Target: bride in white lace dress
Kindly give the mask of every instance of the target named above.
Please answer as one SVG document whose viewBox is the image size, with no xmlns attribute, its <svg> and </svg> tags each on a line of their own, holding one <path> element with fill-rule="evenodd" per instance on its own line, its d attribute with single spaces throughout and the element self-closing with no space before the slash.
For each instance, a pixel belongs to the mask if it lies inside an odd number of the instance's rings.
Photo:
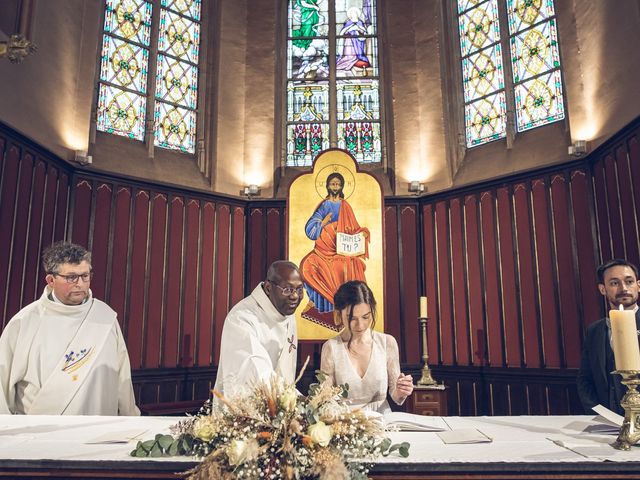
<svg viewBox="0 0 640 480">
<path fill-rule="evenodd" d="M 394 337 L 373 330 L 376 314 L 376 302 L 372 292 L 365 282 L 351 281 L 340 286 L 334 297 L 334 313 L 336 324 L 344 328 L 339 335 L 329 340 L 323 345 L 321 357 L 321 369 L 334 385 L 347 383 L 349 387 L 349 397 L 353 408 L 362 408 L 383 413 L 391 411 L 387 400 L 387 390 L 394 402 L 401 405 L 413 390 L 412 377 L 400 373 L 398 345 Z"/>
</svg>

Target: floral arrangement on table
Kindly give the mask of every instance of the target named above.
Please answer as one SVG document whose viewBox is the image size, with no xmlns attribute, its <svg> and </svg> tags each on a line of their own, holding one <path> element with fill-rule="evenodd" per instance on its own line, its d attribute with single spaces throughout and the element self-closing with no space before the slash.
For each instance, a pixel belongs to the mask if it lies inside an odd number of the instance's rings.
<svg viewBox="0 0 640 480">
<path fill-rule="evenodd" d="M 172 435 L 156 435 L 155 439 L 138 443 L 131 455 L 136 457 L 179 455 L 192 455 L 203 457 L 203 461 L 188 473 L 190 480 L 213 479 L 317 479 L 322 480 L 345 479 L 366 479 L 372 463 L 381 455 L 385 456 L 395 451 L 402 456 L 408 456 L 409 443 L 393 444 L 384 435 L 384 428 L 380 417 L 372 417 L 360 410 L 351 410 L 347 402 L 348 385 L 332 386 L 326 382 L 324 374 L 317 372 L 318 383 L 311 384 L 308 397 L 299 396 L 294 384 L 288 384 L 277 378 L 258 385 L 249 393 L 227 398 L 214 391 L 219 401 L 213 403 L 207 402 L 198 415 L 181 421 L 171 428 Z"/>
</svg>

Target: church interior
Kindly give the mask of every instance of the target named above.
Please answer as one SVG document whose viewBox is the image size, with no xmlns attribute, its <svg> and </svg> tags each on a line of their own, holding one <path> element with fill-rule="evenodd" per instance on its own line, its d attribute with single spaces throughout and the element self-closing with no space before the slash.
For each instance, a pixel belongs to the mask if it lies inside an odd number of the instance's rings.
<svg viewBox="0 0 640 480">
<path fill-rule="evenodd" d="M 398 340 L 402 370 L 418 379 L 423 364 L 418 297 L 428 297 L 427 343 L 431 372 L 447 389 L 443 411 L 450 415 L 582 415 L 575 382 L 585 328 L 604 316 L 605 304 L 597 288 L 596 267 L 614 257 L 640 264 L 640 134 L 640 28 L 639 0 L 524 1 L 542 20 L 539 39 L 520 33 L 512 0 L 297 0 L 145 0 L 3 0 L 0 4 L 0 304 L 2 327 L 23 307 L 39 297 L 44 286 L 40 254 L 45 247 L 63 238 L 85 246 L 93 253 L 92 293 L 116 310 L 130 356 L 136 399 L 144 412 L 163 412 L 161 406 L 199 404 L 208 397 L 215 378 L 223 323 L 227 312 L 262 280 L 271 261 L 287 258 L 288 188 L 297 176 L 310 170 L 315 155 L 331 147 L 350 151 L 361 170 L 374 176 L 382 187 L 384 303 L 385 331 Z M 297 365 L 311 357 L 303 383 L 319 368 L 322 341 L 300 341 Z M 184 29 L 192 38 L 182 60 L 166 44 Z M 182 82 L 190 82 L 179 100 L 170 95 Z M 353 41 L 347 28 L 368 24 Z M 551 53 L 533 66 L 541 48 Z M 124 14 L 117 7 L 123 3 L 136 6 Z M 346 67 L 348 47 L 357 52 Z M 302 29 L 311 16 L 315 22 L 306 33 Z M 357 116 L 352 107 L 368 102 Z M 473 53 L 477 43 L 490 48 Z"/>
</svg>

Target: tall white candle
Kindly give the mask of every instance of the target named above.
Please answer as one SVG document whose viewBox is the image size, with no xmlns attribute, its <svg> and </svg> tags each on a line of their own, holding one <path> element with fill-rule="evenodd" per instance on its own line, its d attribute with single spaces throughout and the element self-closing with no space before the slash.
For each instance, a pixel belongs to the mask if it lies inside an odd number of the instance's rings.
<svg viewBox="0 0 640 480">
<path fill-rule="evenodd" d="M 427 297 L 425 296 L 421 296 L 420 299 L 420 318 L 426 318 L 428 317 L 427 304 Z"/>
<path fill-rule="evenodd" d="M 635 314 L 634 310 L 624 310 L 622 305 L 620 305 L 620 310 L 610 310 L 609 315 L 611 321 L 612 339 L 615 361 L 616 370 L 620 371 L 629 370 L 633 370 L 640 371 L 640 349 L 636 325 Z"/>
</svg>

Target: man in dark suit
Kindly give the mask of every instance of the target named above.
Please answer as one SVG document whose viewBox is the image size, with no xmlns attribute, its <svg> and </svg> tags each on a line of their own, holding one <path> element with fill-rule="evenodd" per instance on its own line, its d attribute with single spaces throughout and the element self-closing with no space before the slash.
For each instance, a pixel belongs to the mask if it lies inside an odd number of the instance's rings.
<svg viewBox="0 0 640 480">
<path fill-rule="evenodd" d="M 625 386 L 621 384 L 621 375 L 609 373 L 615 370 L 614 356 L 611 344 L 611 330 L 609 317 L 605 317 L 589 326 L 584 339 L 581 364 L 577 379 L 578 394 L 586 412 L 590 412 L 593 407 L 600 404 L 611 410 L 624 415 L 620 402 L 626 390 Z M 637 303 L 640 286 L 638 278 L 638 268 L 626 260 L 614 259 L 600 266 L 597 271 L 599 292 L 606 298 L 608 309 L 618 309 L 621 304 L 625 310 L 635 310 L 637 329 L 640 330 L 640 315 Z"/>
</svg>

